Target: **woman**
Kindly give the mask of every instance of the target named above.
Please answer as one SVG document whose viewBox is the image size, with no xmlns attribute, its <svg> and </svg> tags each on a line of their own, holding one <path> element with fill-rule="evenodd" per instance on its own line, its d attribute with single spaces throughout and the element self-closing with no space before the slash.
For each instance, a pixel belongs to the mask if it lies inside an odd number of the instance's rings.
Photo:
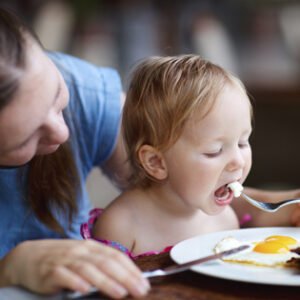
<svg viewBox="0 0 300 300">
<path fill-rule="evenodd" d="M 112 297 L 121 298 L 129 293 L 138 297 L 147 293 L 149 285 L 140 272 L 128 258 L 116 250 L 92 241 L 80 241 L 80 224 L 86 220 L 90 207 L 85 186 L 85 181 L 93 166 L 99 166 L 110 176 L 121 180 L 126 175 L 121 139 L 117 142 L 121 104 L 121 89 L 118 75 L 111 69 L 97 68 L 75 58 L 61 54 L 45 53 L 37 39 L 19 19 L 4 9 L 0 9 L 0 191 L 1 257 L 0 266 L 0 286 L 20 285 L 39 293 L 53 293 L 65 288 L 85 293 L 93 285 Z"/>
</svg>

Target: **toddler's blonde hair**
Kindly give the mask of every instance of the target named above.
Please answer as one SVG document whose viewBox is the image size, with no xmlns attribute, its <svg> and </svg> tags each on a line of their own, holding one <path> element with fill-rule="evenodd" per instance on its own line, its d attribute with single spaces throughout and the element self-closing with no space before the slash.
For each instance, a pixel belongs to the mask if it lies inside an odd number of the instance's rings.
<svg viewBox="0 0 300 300">
<path fill-rule="evenodd" d="M 246 93 L 245 87 L 240 80 L 219 66 L 201 58 L 199 55 L 179 55 L 181 56 L 163 57 L 151 57 L 139 63 L 133 71 L 124 107 L 122 125 L 125 143 L 129 161 L 132 168 L 132 174 L 129 185 L 146 187 L 150 185 L 156 180 L 149 175 L 143 168 L 139 161 L 138 152 L 141 146 L 145 144 L 150 145 L 163 152 L 175 143 L 180 136 L 187 121 L 193 117 L 195 117 L 199 120 L 205 116 L 213 106 L 217 97 L 227 83 L 238 87 Z"/>
</svg>

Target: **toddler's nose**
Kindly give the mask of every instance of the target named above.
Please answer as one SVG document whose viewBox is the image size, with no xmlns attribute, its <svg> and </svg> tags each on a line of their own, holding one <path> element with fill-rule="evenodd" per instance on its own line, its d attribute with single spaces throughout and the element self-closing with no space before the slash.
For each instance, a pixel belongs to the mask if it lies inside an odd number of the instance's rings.
<svg viewBox="0 0 300 300">
<path fill-rule="evenodd" d="M 245 166 L 245 160 L 242 154 L 238 151 L 237 150 L 233 156 L 232 156 L 227 165 L 227 170 L 231 172 L 234 171 L 241 169 Z"/>
</svg>

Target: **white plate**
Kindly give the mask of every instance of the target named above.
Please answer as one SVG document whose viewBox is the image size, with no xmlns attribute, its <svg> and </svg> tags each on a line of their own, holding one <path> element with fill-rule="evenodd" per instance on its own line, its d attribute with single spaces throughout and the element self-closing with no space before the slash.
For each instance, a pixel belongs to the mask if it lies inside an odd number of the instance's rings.
<svg viewBox="0 0 300 300">
<path fill-rule="evenodd" d="M 199 236 L 183 241 L 173 247 L 170 254 L 173 260 L 179 264 L 205 256 L 209 255 L 213 253 L 213 249 L 218 242 L 225 237 L 232 236 L 242 241 L 259 241 L 270 235 L 287 235 L 295 238 L 300 242 L 300 228 L 290 227 L 271 227 L 269 228 L 256 228 L 227 231 L 217 232 Z M 296 286 L 300 286 L 300 272 L 291 269 L 283 268 L 274 268 L 260 267 L 240 265 L 232 263 L 227 263 L 219 260 L 209 262 L 190 268 L 194 271 L 202 274 L 225 279 L 262 284 Z"/>
</svg>

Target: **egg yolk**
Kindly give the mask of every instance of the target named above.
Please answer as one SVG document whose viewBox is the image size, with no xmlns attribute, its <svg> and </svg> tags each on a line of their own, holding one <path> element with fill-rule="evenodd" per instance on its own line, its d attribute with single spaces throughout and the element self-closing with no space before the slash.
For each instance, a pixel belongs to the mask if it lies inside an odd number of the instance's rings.
<svg viewBox="0 0 300 300">
<path fill-rule="evenodd" d="M 253 249 L 254 252 L 262 253 L 275 254 L 280 254 L 289 252 L 289 248 L 285 245 L 279 242 L 275 241 L 262 241 L 264 242 L 259 242 Z"/>
<path fill-rule="evenodd" d="M 285 246 L 289 247 L 297 244 L 297 240 L 293 238 L 288 236 L 274 235 L 266 238 L 265 241 L 271 241 L 278 242 L 285 245 Z"/>
</svg>

